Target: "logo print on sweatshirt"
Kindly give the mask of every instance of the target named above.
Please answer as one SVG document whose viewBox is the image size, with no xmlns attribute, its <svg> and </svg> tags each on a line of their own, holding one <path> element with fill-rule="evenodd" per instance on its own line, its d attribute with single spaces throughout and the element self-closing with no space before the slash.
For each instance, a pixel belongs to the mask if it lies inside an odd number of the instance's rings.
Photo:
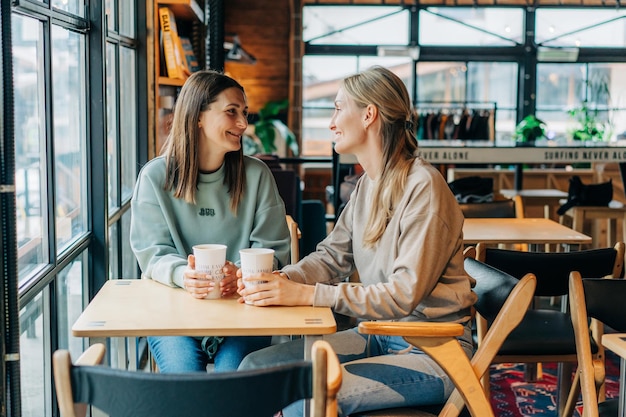
<svg viewBox="0 0 626 417">
<path fill-rule="evenodd" d="M 199 212 L 199 215 L 202 216 L 215 216 L 215 209 L 209 208 L 201 208 Z"/>
</svg>

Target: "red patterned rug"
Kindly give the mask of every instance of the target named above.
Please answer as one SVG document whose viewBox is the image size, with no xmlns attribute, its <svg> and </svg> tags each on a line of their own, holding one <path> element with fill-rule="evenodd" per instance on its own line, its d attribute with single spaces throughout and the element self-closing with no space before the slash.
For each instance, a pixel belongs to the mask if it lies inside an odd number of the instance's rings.
<svg viewBox="0 0 626 417">
<path fill-rule="evenodd" d="M 543 376 L 538 382 L 528 383 L 524 380 L 524 366 L 520 364 L 499 364 L 491 366 L 491 400 L 496 416 L 501 417 L 554 417 L 558 415 L 556 409 L 556 372 L 557 366 L 553 363 L 545 363 L 543 367 Z M 612 398 L 618 396 L 619 386 L 619 360 L 612 352 L 607 352 L 606 370 L 607 374 L 607 398 Z M 580 399 L 573 417 L 580 417 L 582 410 L 582 402 Z"/>
</svg>

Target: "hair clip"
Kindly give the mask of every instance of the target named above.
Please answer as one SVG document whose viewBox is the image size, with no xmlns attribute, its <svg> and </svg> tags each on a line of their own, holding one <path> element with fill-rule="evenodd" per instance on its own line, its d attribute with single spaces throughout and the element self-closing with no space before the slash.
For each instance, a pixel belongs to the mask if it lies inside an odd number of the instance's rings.
<svg viewBox="0 0 626 417">
<path fill-rule="evenodd" d="M 412 132 L 414 129 L 414 125 L 412 121 L 408 120 L 406 120 L 405 123 L 405 129 Z"/>
</svg>

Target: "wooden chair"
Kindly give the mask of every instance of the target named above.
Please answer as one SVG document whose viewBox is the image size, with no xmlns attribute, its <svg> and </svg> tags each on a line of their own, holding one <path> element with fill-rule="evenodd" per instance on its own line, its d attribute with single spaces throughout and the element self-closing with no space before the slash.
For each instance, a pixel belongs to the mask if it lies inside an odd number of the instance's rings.
<svg viewBox="0 0 626 417">
<path fill-rule="evenodd" d="M 620 332 L 626 332 L 626 308 L 624 304 L 626 297 L 626 280 L 614 279 L 582 278 L 580 272 L 574 271 L 570 274 L 569 286 L 571 318 L 575 334 L 578 365 L 566 407 L 567 411 L 571 413 L 582 390 L 583 412 L 582 417 L 618 416 L 618 400 L 614 399 L 605 401 L 604 394 L 605 368 L 605 360 L 604 349 L 600 342 L 603 333 L 605 324 L 614 330 Z"/>
<path fill-rule="evenodd" d="M 535 289 L 536 279 L 531 273 L 519 280 L 468 256 L 465 260 L 466 271 L 476 280 L 475 291 L 479 298 L 474 308 L 489 319 L 492 324 L 484 340 L 470 360 L 465 353 L 457 339 L 464 332 L 463 325 L 456 323 L 415 322 L 361 322 L 358 328 L 361 333 L 397 336 L 403 336 L 406 341 L 419 348 L 432 357 L 447 373 L 455 385 L 456 389 L 441 409 L 437 415 L 449 417 L 458 416 L 466 405 L 472 417 L 494 417 L 489 399 L 480 383 L 480 379 L 490 366 L 493 357 L 508 334 L 518 325 L 532 300 Z M 352 417 L 387 416 L 433 416 L 428 410 L 414 408 L 400 408 L 360 413 Z"/>
<path fill-rule="evenodd" d="M 341 369 L 336 354 L 328 343 L 320 340 L 314 343 L 312 349 L 312 361 L 302 361 L 291 364 L 255 370 L 214 373 L 160 374 L 129 371 L 94 365 L 100 363 L 104 354 L 104 344 L 92 345 L 73 366 L 68 350 L 55 351 L 53 358 L 53 368 L 58 404 L 62 417 L 84 416 L 87 404 L 93 405 L 107 414 L 118 417 L 160 417 L 183 416 L 205 417 L 214 416 L 244 417 L 255 416 L 270 416 L 295 401 L 310 398 L 312 417 L 337 417 L 336 395 L 341 385 L 342 379 Z"/>
<path fill-rule="evenodd" d="M 579 271 L 584 277 L 619 277 L 623 269 L 625 244 L 619 241 L 614 247 L 561 253 L 513 251 L 486 247 L 482 242 L 477 245 L 477 259 L 511 275 L 520 278 L 530 272 L 537 277 L 536 297 L 560 297 L 564 301 L 568 293 L 568 280 L 571 271 Z M 558 381 L 558 402 L 560 414 L 564 409 L 571 382 L 572 365 L 577 362 L 575 339 L 574 332 L 567 306 L 567 302 L 562 302 L 560 311 L 553 308 L 538 308 L 529 310 L 520 324 L 507 338 L 494 359 L 495 363 L 515 363 L 538 364 L 545 362 L 559 362 Z M 485 333 L 485 328 L 477 324 L 477 338 L 479 347 Z M 537 377 L 529 372 L 526 379 L 533 380 Z"/>
<path fill-rule="evenodd" d="M 286 219 L 289 230 L 291 242 L 290 245 L 290 261 L 292 265 L 298 262 L 300 258 L 299 253 L 299 241 L 301 236 L 298 224 L 292 217 L 291 215 L 286 215 Z"/>
</svg>

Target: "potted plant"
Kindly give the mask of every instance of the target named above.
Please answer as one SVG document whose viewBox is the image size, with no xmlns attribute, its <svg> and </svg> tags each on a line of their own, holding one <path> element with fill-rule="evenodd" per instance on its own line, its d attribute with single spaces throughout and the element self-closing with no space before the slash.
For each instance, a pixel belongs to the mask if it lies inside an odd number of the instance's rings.
<svg viewBox="0 0 626 417">
<path fill-rule="evenodd" d="M 276 138 L 282 138 L 293 154 L 297 156 L 299 153 L 299 147 L 295 135 L 283 121 L 278 117 L 282 112 L 288 108 L 288 100 L 271 101 L 265 104 L 258 112 L 258 119 L 254 124 L 254 134 L 261 143 L 264 152 L 268 154 L 274 153 L 278 150 L 276 144 Z"/>
<path fill-rule="evenodd" d="M 583 141 L 600 141 L 608 139 L 611 133 L 612 125 L 611 121 L 603 117 L 598 105 L 600 103 L 605 104 L 607 107 L 610 102 L 610 94 L 608 82 L 605 77 L 600 75 L 593 77 L 585 81 L 586 91 L 591 100 L 586 99 L 582 101 L 581 105 L 575 108 L 568 110 L 568 114 L 576 121 L 578 125 L 575 129 L 571 131 L 572 139 Z M 608 111 L 604 111 L 608 116 Z"/>
<path fill-rule="evenodd" d="M 527 115 L 523 120 L 519 122 L 515 129 L 514 136 L 517 146 L 534 146 L 534 144 L 537 139 L 545 136 L 546 124 L 534 115 Z"/>
<path fill-rule="evenodd" d="M 568 111 L 568 114 L 577 121 L 578 127 L 572 131 L 572 138 L 575 140 L 585 141 L 594 140 L 601 141 L 609 136 L 610 128 L 609 122 L 601 120 L 599 116 L 599 112 L 597 108 L 591 108 L 586 100 L 582 102 L 581 106 Z"/>
</svg>

